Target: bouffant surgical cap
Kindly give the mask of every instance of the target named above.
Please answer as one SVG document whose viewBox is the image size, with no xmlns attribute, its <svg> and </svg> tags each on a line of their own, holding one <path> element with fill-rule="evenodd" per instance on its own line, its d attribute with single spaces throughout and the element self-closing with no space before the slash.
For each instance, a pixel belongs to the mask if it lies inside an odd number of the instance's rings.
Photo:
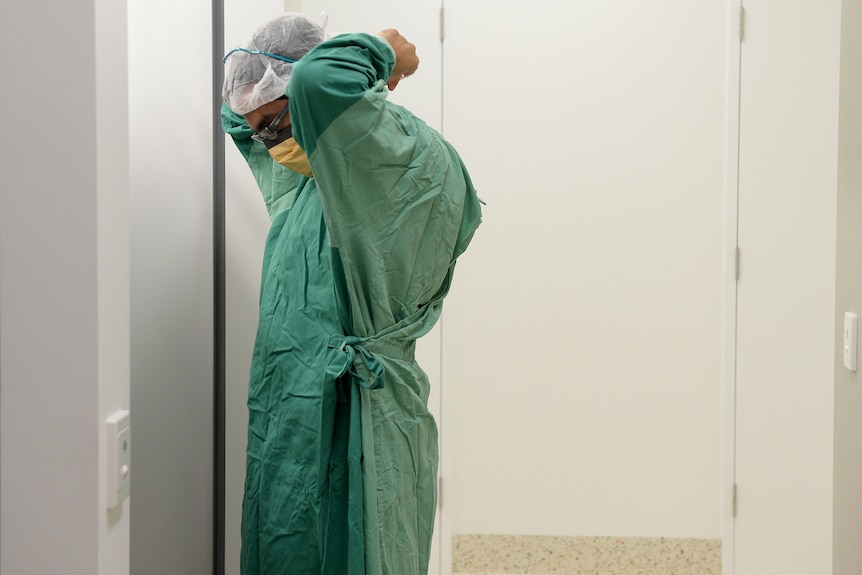
<svg viewBox="0 0 862 575">
<path fill-rule="evenodd" d="M 293 68 L 293 63 L 327 38 L 323 27 L 304 15 L 297 13 L 287 13 L 273 19 L 256 30 L 250 42 L 243 46 L 230 51 L 225 58 L 225 78 L 223 88 L 223 99 L 231 110 L 242 115 L 284 96 Z"/>
</svg>

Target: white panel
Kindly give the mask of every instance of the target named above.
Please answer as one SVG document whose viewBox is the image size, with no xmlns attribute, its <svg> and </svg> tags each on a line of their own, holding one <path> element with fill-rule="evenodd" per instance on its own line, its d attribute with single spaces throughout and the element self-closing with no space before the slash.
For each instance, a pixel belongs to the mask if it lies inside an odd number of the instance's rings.
<svg viewBox="0 0 862 575">
<path fill-rule="evenodd" d="M 74 0 L 51 7 L 50 18 L 40 3 L 0 2 L 0 66 L 14 81 L 5 82 L 0 98 L 3 109 L 12 110 L 3 125 L 9 136 L 0 147 L 0 384 L 2 391 L 0 446 L 0 571 L 6 575 L 65 573 L 71 575 L 128 574 L 129 507 L 106 513 L 103 417 L 108 406 L 128 405 L 129 384 L 128 371 L 128 167 L 125 58 L 125 7 L 91 0 Z M 44 132 L 34 127 L 59 98 L 74 112 L 55 123 L 54 153 L 46 149 Z M 62 62 L 47 72 L 45 62 Z M 34 36 L 51 40 L 34 43 Z"/>
<path fill-rule="evenodd" d="M 135 427 L 134 484 L 131 499 L 132 540 L 131 549 L 132 575 L 163 573 L 203 574 L 213 572 L 213 307 L 212 25 L 210 0 L 194 0 L 177 3 L 166 0 L 130 0 L 129 5 L 130 134 L 132 201 L 132 412 Z"/>
<path fill-rule="evenodd" d="M 98 417 L 96 326 L 96 186 L 93 126 L 97 116 L 91 105 L 95 95 L 95 65 L 87 44 L 93 37 L 92 4 L 72 2 L 58 6 L 51 21 L 43 21 L 43 11 L 34 5 L 3 3 L 0 15 L 0 41 L 3 69 L 20 81 L 0 96 L 4 109 L 15 110 L 3 127 L 16 137 L 3 143 L 0 159 L 0 359 L 2 394 L 0 409 L 0 473 L 0 570 L 6 575 L 26 575 L 30 573 L 97 573 L 98 439 L 95 428 Z M 39 138 L 28 119 L 51 107 L 56 85 L 78 85 L 80 89 L 65 99 L 78 112 L 65 123 L 65 131 L 83 134 L 74 148 L 52 159 L 50 171 L 45 169 L 45 157 L 37 153 Z M 49 57 L 47 45 L 23 54 L 15 48 L 33 41 L 28 31 L 38 28 L 65 47 L 72 61 L 54 72 L 49 82 L 38 66 Z M 35 420 L 49 421 L 50 425 L 32 425 Z"/>
<path fill-rule="evenodd" d="M 455 532 L 464 533 L 720 537 L 720 389 L 722 326 L 723 205 L 726 61 L 725 5 L 681 0 L 585 2 L 484 2 L 465 0 L 451 5 L 455 51 L 447 68 L 446 133 L 462 153 L 486 205 L 485 221 L 459 267 L 454 305 L 449 308 L 453 337 L 456 468 Z"/>
<path fill-rule="evenodd" d="M 779 0 L 746 0 L 740 100 L 739 243 L 741 250 L 741 274 L 738 290 L 736 477 L 738 486 L 738 513 L 735 529 L 735 575 L 774 573 L 806 575 L 832 572 L 833 417 L 835 348 L 835 292 L 839 53 L 841 1 L 812 0 L 789 3 Z"/>
</svg>

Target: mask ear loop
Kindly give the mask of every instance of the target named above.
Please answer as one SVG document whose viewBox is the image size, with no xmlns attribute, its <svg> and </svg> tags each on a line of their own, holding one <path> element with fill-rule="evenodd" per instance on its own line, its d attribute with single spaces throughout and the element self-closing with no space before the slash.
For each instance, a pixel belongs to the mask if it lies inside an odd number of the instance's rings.
<svg viewBox="0 0 862 575">
<path fill-rule="evenodd" d="M 329 20 L 329 16 L 326 10 L 323 10 L 320 15 L 321 22 L 321 26 L 324 30 L 325 31 L 328 25 Z"/>
</svg>

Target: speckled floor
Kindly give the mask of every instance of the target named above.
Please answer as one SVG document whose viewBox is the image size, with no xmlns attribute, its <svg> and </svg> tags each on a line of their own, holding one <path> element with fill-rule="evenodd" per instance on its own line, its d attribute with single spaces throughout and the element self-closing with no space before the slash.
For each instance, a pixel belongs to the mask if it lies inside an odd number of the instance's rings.
<svg viewBox="0 0 862 575">
<path fill-rule="evenodd" d="M 560 537 L 473 535 L 456 535 L 453 541 L 453 574 L 459 575 L 721 575 L 721 543 L 719 539 L 627 538 L 599 537 Z"/>
</svg>

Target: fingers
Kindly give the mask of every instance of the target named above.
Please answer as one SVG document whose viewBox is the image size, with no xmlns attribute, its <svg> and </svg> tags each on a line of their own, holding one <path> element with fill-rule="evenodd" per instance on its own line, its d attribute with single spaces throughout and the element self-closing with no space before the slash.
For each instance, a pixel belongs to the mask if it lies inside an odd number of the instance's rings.
<svg viewBox="0 0 862 575">
<path fill-rule="evenodd" d="M 416 49 L 415 45 L 411 43 L 395 29 L 387 29 L 379 33 L 389 42 L 395 53 L 396 61 L 390 78 L 388 83 L 390 90 L 395 88 L 400 80 L 414 73 L 418 69 L 419 59 L 416 53 Z"/>
<path fill-rule="evenodd" d="M 387 84 L 389 90 L 392 91 L 397 87 L 399 83 L 406 76 L 402 75 L 396 76 L 393 75 L 389 80 Z"/>
</svg>

